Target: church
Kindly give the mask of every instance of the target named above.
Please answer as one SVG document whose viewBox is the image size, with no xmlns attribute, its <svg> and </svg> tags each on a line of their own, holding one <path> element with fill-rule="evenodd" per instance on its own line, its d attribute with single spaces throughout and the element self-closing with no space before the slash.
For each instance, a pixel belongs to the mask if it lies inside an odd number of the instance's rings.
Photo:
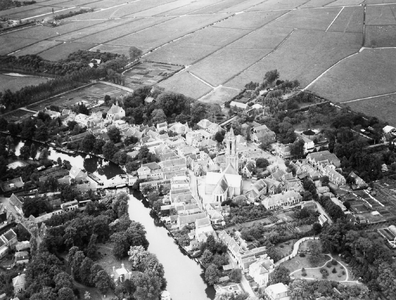
<svg viewBox="0 0 396 300">
<path fill-rule="evenodd" d="M 216 172 L 208 172 L 205 179 L 204 195 L 201 195 L 203 199 L 204 204 L 213 203 L 221 203 L 229 199 L 242 194 L 242 176 L 238 174 L 239 166 L 236 137 L 232 128 L 226 134 L 224 140 L 226 149 L 225 150 L 225 167 L 220 173 Z"/>
</svg>

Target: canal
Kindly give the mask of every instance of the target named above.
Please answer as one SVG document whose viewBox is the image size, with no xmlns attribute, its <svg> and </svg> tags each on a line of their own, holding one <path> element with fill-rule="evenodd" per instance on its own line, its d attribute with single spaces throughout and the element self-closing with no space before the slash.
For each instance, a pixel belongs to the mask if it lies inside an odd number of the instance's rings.
<svg viewBox="0 0 396 300">
<path fill-rule="evenodd" d="M 214 288 L 206 284 L 203 279 L 203 272 L 201 266 L 180 251 L 179 247 L 169 235 L 167 230 L 163 226 L 155 224 L 154 220 L 150 215 L 150 208 L 144 206 L 143 202 L 131 195 L 128 209 L 130 218 L 144 225 L 147 233 L 147 238 L 150 244 L 148 250 L 156 255 L 164 267 L 165 275 L 167 282 L 167 289 L 171 294 L 173 300 L 201 300 L 214 299 L 215 295 Z M 49 158 L 56 161 L 59 157 L 63 160 L 68 160 L 72 166 L 76 166 L 98 176 L 102 179 L 109 179 L 124 172 L 117 164 L 107 162 L 99 158 L 79 155 L 71 155 L 60 152 L 50 147 L 50 153 Z M 23 141 L 16 140 L 15 154 L 20 155 L 20 148 L 24 145 Z M 43 145 L 37 144 L 37 149 Z M 30 146 L 31 142 L 25 142 Z"/>
<path fill-rule="evenodd" d="M 167 289 L 170 293 L 173 300 L 197 300 L 214 299 L 215 293 L 213 287 L 209 287 L 203 280 L 203 272 L 200 266 L 194 261 L 180 251 L 179 247 L 169 235 L 168 237 L 168 231 L 162 226 L 157 226 L 150 214 L 150 208 L 144 206 L 143 202 L 139 200 L 132 195 L 130 195 L 129 209 L 128 210 L 130 218 L 144 225 L 147 233 L 147 238 L 150 242 L 148 250 L 156 255 L 164 267 L 165 273 L 165 277 L 167 281 Z"/>
</svg>

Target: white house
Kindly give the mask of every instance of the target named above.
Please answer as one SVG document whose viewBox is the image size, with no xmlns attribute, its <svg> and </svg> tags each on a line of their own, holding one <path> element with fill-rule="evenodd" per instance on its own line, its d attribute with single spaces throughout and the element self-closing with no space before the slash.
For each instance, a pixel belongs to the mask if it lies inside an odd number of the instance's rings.
<svg viewBox="0 0 396 300">
<path fill-rule="evenodd" d="M 124 116 L 125 118 L 125 110 L 121 107 L 117 104 L 113 104 L 112 106 L 107 113 L 106 117 L 106 121 L 112 121 L 122 119 Z"/>
<path fill-rule="evenodd" d="M 289 300 L 290 298 L 288 295 L 288 288 L 285 284 L 281 283 L 277 283 L 269 286 L 266 288 L 264 289 L 265 293 L 270 300 Z"/>
</svg>

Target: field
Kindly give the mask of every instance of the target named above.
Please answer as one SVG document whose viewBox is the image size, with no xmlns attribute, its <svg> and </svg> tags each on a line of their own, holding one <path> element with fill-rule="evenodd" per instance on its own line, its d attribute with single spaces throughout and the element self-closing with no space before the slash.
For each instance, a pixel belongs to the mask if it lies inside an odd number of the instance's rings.
<svg viewBox="0 0 396 300">
<path fill-rule="evenodd" d="M 303 88 L 307 88 L 331 100 L 341 102 L 395 92 L 395 68 L 394 49 L 385 49 L 381 47 L 395 47 L 396 23 L 396 5 L 393 0 L 367 0 L 366 14 L 362 6 L 363 0 L 146 0 L 131 1 L 127 0 L 40 0 L 35 4 L 3 11 L 0 15 L 12 19 L 41 19 L 51 14 L 52 9 L 58 14 L 84 7 L 94 8 L 92 12 L 65 19 L 60 26 L 54 28 L 39 26 L 18 29 L 0 34 L 1 55 L 12 53 L 17 55 L 36 54 L 51 60 L 65 58 L 70 53 L 79 49 L 108 51 L 127 55 L 129 47 L 134 46 L 143 51 L 143 60 L 176 65 L 187 68 L 158 83 L 163 87 L 203 101 L 222 103 L 251 81 L 260 82 L 267 71 L 278 68 L 282 79 L 298 80 Z M 392 100 L 380 99 L 391 112 L 383 112 L 380 106 L 372 104 L 369 99 L 359 104 L 354 103 L 350 106 L 362 110 L 372 107 L 377 116 L 393 113 Z M 148 80 L 127 72 L 127 82 L 135 87 L 141 83 L 154 84 L 158 79 Z M 362 26 L 365 17 L 366 31 Z"/>
<path fill-rule="evenodd" d="M 104 100 L 104 95 L 108 95 L 112 98 L 122 95 L 126 94 L 127 92 L 109 85 L 98 83 L 70 92 L 64 94 L 54 98 L 45 101 L 30 105 L 27 108 L 34 111 L 38 111 L 43 109 L 47 106 L 51 104 L 52 105 L 59 106 L 61 109 L 70 107 L 78 103 L 82 102 L 89 106 L 94 104 L 98 102 L 96 101 Z"/>
<path fill-rule="evenodd" d="M 35 76 L 12 76 L 0 73 L 0 90 L 2 93 L 4 89 L 9 89 L 12 91 L 16 91 L 20 89 L 25 86 L 36 85 L 48 81 L 48 78 Z"/>
<path fill-rule="evenodd" d="M 337 65 L 329 71 L 313 85 L 310 89 L 322 96 L 332 101 L 349 103 L 348 101 L 371 96 L 381 95 L 395 91 L 396 65 L 396 61 L 394 58 L 396 54 L 396 49 L 384 49 L 380 50 L 372 49 L 362 51 Z M 374 114 L 375 110 L 370 112 Z"/>
<path fill-rule="evenodd" d="M 396 32 L 396 25 L 385 25 L 383 26 L 367 26 L 366 29 L 366 35 L 365 46 L 368 47 L 396 47 L 396 38 L 395 40 Z"/>
</svg>

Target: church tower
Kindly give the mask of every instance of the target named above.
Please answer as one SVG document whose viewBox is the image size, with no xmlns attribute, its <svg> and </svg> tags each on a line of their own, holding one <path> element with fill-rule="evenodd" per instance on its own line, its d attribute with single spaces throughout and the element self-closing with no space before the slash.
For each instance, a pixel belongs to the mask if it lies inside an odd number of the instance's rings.
<svg viewBox="0 0 396 300">
<path fill-rule="evenodd" d="M 225 137 L 226 149 L 225 153 L 226 161 L 226 168 L 229 164 L 230 165 L 238 172 L 239 168 L 238 162 L 238 158 L 237 147 L 236 138 L 232 126 L 230 130 L 230 131 L 226 133 Z"/>
</svg>

